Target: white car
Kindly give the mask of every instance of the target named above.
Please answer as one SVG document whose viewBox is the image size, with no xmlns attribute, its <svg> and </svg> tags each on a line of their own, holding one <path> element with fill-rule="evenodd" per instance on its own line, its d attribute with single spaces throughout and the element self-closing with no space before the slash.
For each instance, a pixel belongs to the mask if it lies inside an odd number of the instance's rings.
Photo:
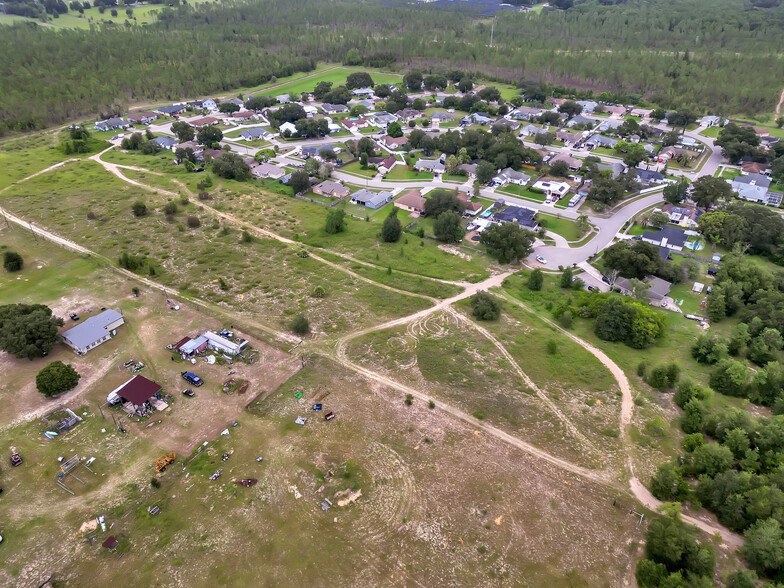
<svg viewBox="0 0 784 588">
<path fill-rule="evenodd" d="M 536 256 L 536 261 L 542 264 L 546 264 L 547 262 L 547 261 L 544 257 L 540 256 Z"/>
</svg>

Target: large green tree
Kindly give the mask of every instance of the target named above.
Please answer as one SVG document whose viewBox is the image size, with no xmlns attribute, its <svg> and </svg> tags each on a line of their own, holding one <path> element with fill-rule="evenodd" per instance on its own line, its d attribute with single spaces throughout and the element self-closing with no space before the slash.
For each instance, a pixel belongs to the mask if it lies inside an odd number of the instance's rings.
<svg viewBox="0 0 784 588">
<path fill-rule="evenodd" d="M 46 355 L 53 347 L 58 338 L 58 327 L 63 325 L 62 319 L 53 316 L 50 308 L 40 304 L 11 304 L 0 306 L 0 349 L 20 358 L 32 359 Z"/>
<path fill-rule="evenodd" d="M 48 397 L 54 396 L 73 388 L 79 383 L 80 376 L 70 364 L 66 365 L 58 360 L 50 363 L 39 372 L 36 377 L 36 384 L 38 391 Z"/>
<path fill-rule="evenodd" d="M 520 261 L 530 255 L 533 250 L 533 244 L 535 240 L 535 234 L 522 228 L 516 223 L 493 224 L 480 234 L 480 242 L 487 247 L 488 253 L 503 264 Z"/>
<path fill-rule="evenodd" d="M 433 231 L 436 238 L 445 243 L 454 243 L 459 241 L 465 236 L 465 229 L 462 225 L 460 214 L 452 210 L 446 210 L 439 215 L 433 226 Z"/>
</svg>

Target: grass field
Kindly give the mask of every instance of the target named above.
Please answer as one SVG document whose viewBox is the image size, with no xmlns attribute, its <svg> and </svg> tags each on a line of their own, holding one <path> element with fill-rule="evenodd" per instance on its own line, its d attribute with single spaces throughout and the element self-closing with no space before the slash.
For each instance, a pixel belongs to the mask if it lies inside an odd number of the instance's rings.
<svg viewBox="0 0 784 588">
<path fill-rule="evenodd" d="M 315 74 L 296 74 L 288 78 L 283 78 L 273 83 L 257 87 L 250 90 L 256 93 L 275 96 L 283 94 L 289 94 L 297 97 L 303 92 L 311 92 L 320 81 L 332 82 L 334 87 L 344 84 L 348 75 L 356 71 L 366 71 L 370 74 L 375 84 L 388 83 L 397 84 L 402 82 L 402 75 L 381 72 L 363 68 L 337 67 L 324 65 L 321 72 L 317 70 Z"/>
<path fill-rule="evenodd" d="M 534 192 L 524 187 L 512 184 L 507 185 L 496 190 L 497 193 L 510 195 L 538 202 L 545 202 L 546 196 L 542 193 Z"/>
<path fill-rule="evenodd" d="M 385 179 L 393 181 L 415 180 L 428 181 L 433 179 L 433 174 L 429 172 L 420 171 L 409 169 L 404 165 L 398 163 L 386 174 Z"/>
<path fill-rule="evenodd" d="M 551 232 L 557 233 L 565 238 L 569 241 L 576 241 L 582 238 L 583 234 L 576 222 L 569 219 L 562 218 L 544 213 L 539 213 L 537 217 L 539 224 Z"/>
</svg>

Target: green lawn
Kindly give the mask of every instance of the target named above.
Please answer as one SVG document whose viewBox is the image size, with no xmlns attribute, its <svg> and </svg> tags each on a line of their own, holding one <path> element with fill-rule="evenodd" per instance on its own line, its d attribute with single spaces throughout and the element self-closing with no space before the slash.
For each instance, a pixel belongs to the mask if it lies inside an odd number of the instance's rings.
<svg viewBox="0 0 784 588">
<path fill-rule="evenodd" d="M 713 138 L 717 138 L 720 131 L 721 131 L 721 127 L 715 126 L 706 128 L 699 133 L 700 135 Z"/>
<path fill-rule="evenodd" d="M 385 179 L 394 181 L 415 180 L 420 180 L 424 181 L 433 179 L 433 174 L 429 172 L 421 172 L 411 169 L 409 169 L 403 165 L 399 164 L 394 166 L 385 177 Z"/>
<path fill-rule="evenodd" d="M 332 82 L 334 87 L 344 84 L 348 75 L 357 71 L 366 71 L 371 74 L 372 79 L 376 84 L 383 83 L 391 83 L 396 84 L 402 82 L 402 76 L 397 74 L 385 73 L 363 68 L 338 67 L 324 72 L 329 66 L 320 67 L 322 71 L 315 74 L 297 74 L 288 78 L 283 78 L 274 83 L 261 86 L 251 89 L 255 93 L 275 96 L 283 94 L 290 94 L 298 97 L 302 92 L 311 92 L 318 83 L 323 81 Z"/>
<path fill-rule="evenodd" d="M 497 193 L 515 196 L 539 202 L 545 202 L 546 196 L 542 193 L 536 193 L 521 186 L 510 184 L 502 188 L 496 190 Z"/>
<path fill-rule="evenodd" d="M 583 234 L 576 222 L 569 219 L 561 218 L 544 213 L 539 213 L 538 218 L 539 224 L 549 231 L 560 235 L 570 241 L 576 241 L 582 238 Z"/>
<path fill-rule="evenodd" d="M 361 163 L 357 161 L 345 166 L 338 169 L 338 171 L 358 175 L 365 177 L 374 177 L 378 172 L 374 169 L 362 169 Z"/>
</svg>

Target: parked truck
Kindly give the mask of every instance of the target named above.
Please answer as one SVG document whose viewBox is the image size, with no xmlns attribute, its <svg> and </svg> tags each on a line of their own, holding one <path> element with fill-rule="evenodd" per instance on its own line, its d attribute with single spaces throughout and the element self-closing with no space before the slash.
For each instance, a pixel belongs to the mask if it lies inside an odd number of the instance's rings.
<svg viewBox="0 0 784 588">
<path fill-rule="evenodd" d="M 199 377 L 193 373 L 187 371 L 181 373 L 181 377 L 194 386 L 198 387 L 203 384 L 203 380 Z"/>
</svg>

